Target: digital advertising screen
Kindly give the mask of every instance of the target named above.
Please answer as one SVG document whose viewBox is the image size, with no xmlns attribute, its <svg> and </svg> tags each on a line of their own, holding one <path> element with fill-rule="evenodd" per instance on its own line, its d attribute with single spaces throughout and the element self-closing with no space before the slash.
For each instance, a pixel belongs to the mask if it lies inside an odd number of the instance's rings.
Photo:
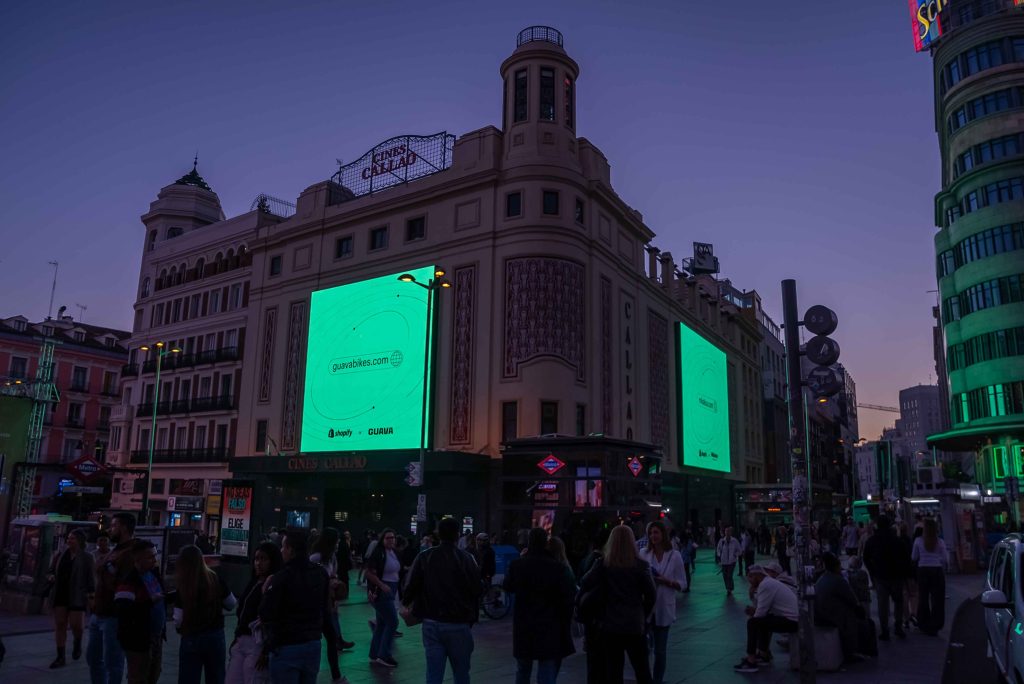
<svg viewBox="0 0 1024 684">
<path fill-rule="evenodd" d="M 307 351 L 300 450 L 305 453 L 402 449 L 418 449 L 420 445 L 427 318 L 427 290 L 412 282 L 401 282 L 396 273 L 312 293 Z M 417 282 L 426 285 L 434 275 L 434 267 L 430 266 L 405 272 L 414 276 Z M 427 397 L 428 412 L 432 399 Z"/>
<path fill-rule="evenodd" d="M 699 334 L 681 322 L 677 323 L 678 351 L 679 406 L 681 426 L 681 452 L 683 465 L 724 472 L 731 472 L 728 402 L 728 390 L 726 354 Z"/>
</svg>

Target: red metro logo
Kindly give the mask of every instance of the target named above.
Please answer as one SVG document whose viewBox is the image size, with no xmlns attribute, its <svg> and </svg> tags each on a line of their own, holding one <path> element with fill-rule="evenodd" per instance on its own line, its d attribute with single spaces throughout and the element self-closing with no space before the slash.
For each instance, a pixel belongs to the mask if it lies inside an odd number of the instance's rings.
<svg viewBox="0 0 1024 684">
<path fill-rule="evenodd" d="M 565 467 L 566 463 L 553 455 L 549 454 L 549 455 L 536 464 L 537 466 L 549 475 L 551 475 Z"/>
</svg>

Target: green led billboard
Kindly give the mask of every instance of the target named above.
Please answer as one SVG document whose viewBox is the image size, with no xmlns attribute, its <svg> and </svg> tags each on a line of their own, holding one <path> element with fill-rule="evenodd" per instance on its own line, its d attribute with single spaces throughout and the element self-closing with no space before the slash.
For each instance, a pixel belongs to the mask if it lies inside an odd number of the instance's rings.
<svg viewBox="0 0 1024 684">
<path fill-rule="evenodd" d="M 731 472 L 726 354 L 683 323 L 677 323 L 678 357 L 679 405 L 681 428 L 681 452 L 683 465 L 725 472 Z"/>
<path fill-rule="evenodd" d="M 307 352 L 300 448 L 303 453 L 420 448 L 425 347 L 427 332 L 426 289 L 414 283 L 400 282 L 395 274 L 326 289 L 312 294 Z M 433 266 L 408 271 L 419 283 L 428 284 L 434 273 Z"/>
</svg>

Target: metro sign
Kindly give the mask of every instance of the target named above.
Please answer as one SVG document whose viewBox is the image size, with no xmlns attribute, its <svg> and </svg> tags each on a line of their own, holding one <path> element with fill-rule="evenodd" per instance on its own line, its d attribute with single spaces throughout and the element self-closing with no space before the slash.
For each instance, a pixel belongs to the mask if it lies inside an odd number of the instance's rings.
<svg viewBox="0 0 1024 684">
<path fill-rule="evenodd" d="M 67 469 L 84 479 L 88 479 L 97 475 L 105 469 L 103 465 L 90 456 L 84 456 L 67 465 Z"/>
<path fill-rule="evenodd" d="M 566 463 L 553 455 L 549 454 L 549 455 L 536 464 L 537 466 L 549 475 L 552 475 L 566 466 Z"/>
<path fill-rule="evenodd" d="M 627 463 L 627 467 L 634 477 L 637 477 L 640 473 L 643 467 L 639 459 L 634 455 Z"/>
</svg>

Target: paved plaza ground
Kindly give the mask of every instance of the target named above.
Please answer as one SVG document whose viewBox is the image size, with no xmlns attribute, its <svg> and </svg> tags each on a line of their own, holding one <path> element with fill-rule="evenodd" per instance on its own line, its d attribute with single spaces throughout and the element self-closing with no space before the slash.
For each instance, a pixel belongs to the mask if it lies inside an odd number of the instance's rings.
<svg viewBox="0 0 1024 684">
<path fill-rule="evenodd" d="M 774 645 L 775 665 L 754 674 L 737 674 L 731 669 L 743 653 L 747 583 L 738 578 L 734 596 L 728 597 L 708 551 L 699 559 L 691 593 L 679 595 L 679 619 L 670 632 L 667 683 L 798 682 L 799 674 L 788 669 L 788 655 Z M 948 577 L 947 627 L 936 639 L 912 630 L 907 639 L 880 643 L 880 656 L 839 672 L 819 674 L 819 680 L 827 683 L 870 682 L 874 684 L 952 684 L 995 681 L 993 667 L 984 650 L 984 632 L 980 625 L 980 605 L 966 600 L 979 594 L 983 586 L 983 574 Z M 83 659 L 55 672 L 47 668 L 55 654 L 48 616 L 20 616 L 0 612 L 0 633 L 9 652 L 0 669 L 0 682 L 19 684 L 88 682 L 88 669 Z M 406 635 L 396 641 L 394 656 L 401 666 L 394 670 L 369 665 L 366 655 L 370 634 L 367 622 L 373 612 L 358 589 L 340 612 L 345 637 L 357 642 L 356 649 L 341 656 L 342 670 L 354 684 L 375 683 L 398 684 L 424 681 L 424 662 L 419 627 L 402 628 Z M 499 621 L 483 621 L 473 629 L 476 642 L 472 671 L 474 683 L 513 682 L 515 669 L 511 653 L 511 616 Z M 171 628 L 164 652 L 163 682 L 176 683 L 178 638 Z M 585 665 L 582 653 L 566 659 L 558 681 L 569 684 L 585 682 Z M 948 649 L 951 662 L 944 680 L 943 674 L 951 632 L 953 647 Z M 331 682 L 324 661 L 318 682 Z M 226 629 L 229 642 L 235 619 L 231 615 Z"/>
</svg>

